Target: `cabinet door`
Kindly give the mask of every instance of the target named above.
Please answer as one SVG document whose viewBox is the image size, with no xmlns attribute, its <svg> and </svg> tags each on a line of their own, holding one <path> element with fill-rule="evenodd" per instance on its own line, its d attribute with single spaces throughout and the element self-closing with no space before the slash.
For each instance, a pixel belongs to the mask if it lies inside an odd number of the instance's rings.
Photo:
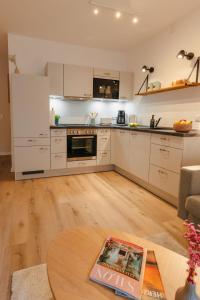
<svg viewBox="0 0 200 300">
<path fill-rule="evenodd" d="M 43 76 L 27 75 L 19 75 L 13 74 L 11 80 L 11 102 L 12 124 L 12 134 L 14 138 L 25 137 L 46 137 L 50 135 L 49 122 L 49 82 L 48 77 Z"/>
<path fill-rule="evenodd" d="M 50 95 L 63 96 L 64 86 L 64 66 L 63 64 L 55 63 L 47 63 L 46 70 L 46 75 L 48 76 L 49 80 L 49 93 Z"/>
<path fill-rule="evenodd" d="M 67 97 L 88 98 L 92 97 L 93 89 L 93 69 L 89 67 L 76 66 L 70 65 L 64 65 L 64 96 Z"/>
<path fill-rule="evenodd" d="M 51 153 L 65 153 L 65 157 L 66 155 L 66 145 L 67 145 L 66 141 L 66 137 L 52 137 L 51 140 Z"/>
<path fill-rule="evenodd" d="M 67 164 L 66 159 L 66 153 L 59 153 L 57 154 L 51 154 L 51 169 L 65 169 Z"/>
<path fill-rule="evenodd" d="M 132 100 L 133 98 L 133 73 L 129 72 L 120 72 L 120 84 L 119 95 L 119 99 Z"/>
<path fill-rule="evenodd" d="M 14 148 L 15 162 L 15 171 L 18 172 L 30 171 L 45 170 L 49 170 L 50 168 L 50 146 L 34 146 L 32 147 L 16 147 Z"/>
<path fill-rule="evenodd" d="M 150 156 L 150 147 L 151 135 L 148 133 L 143 133 L 131 132 L 130 135 L 130 173 L 139 178 L 140 178 L 145 181 L 148 181 L 149 170 Z"/>
<path fill-rule="evenodd" d="M 129 142 L 129 132 L 125 130 L 116 130 L 116 129 L 112 131 L 112 136 L 111 141 L 112 139 L 111 152 L 111 159 L 112 163 L 124 170 L 127 171 L 129 171 L 129 149 L 130 151 Z"/>
</svg>

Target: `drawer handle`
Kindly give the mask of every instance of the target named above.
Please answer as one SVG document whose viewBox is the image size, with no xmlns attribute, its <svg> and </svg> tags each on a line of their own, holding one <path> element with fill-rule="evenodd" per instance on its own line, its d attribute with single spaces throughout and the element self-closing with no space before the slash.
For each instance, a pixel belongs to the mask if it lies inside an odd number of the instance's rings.
<svg viewBox="0 0 200 300">
<path fill-rule="evenodd" d="M 163 152 L 168 152 L 169 154 L 170 151 L 165 149 L 161 149 L 160 147 L 160 151 Z"/>
<path fill-rule="evenodd" d="M 168 175 L 168 173 L 162 170 L 158 170 L 158 173 L 164 175 Z"/>
<path fill-rule="evenodd" d="M 45 151 L 49 149 L 45 147 L 44 147 L 42 147 L 38 148 L 42 151 Z"/>
<path fill-rule="evenodd" d="M 131 133 L 132 136 L 137 136 L 137 134 L 135 133 Z"/>
<path fill-rule="evenodd" d="M 55 155 L 55 158 L 62 158 L 62 156 L 60 155 Z"/>
<path fill-rule="evenodd" d="M 33 140 L 32 139 L 28 139 L 28 142 L 33 142 Z"/>
<path fill-rule="evenodd" d="M 169 141 L 169 138 L 161 137 L 160 136 L 160 140 L 167 141 Z"/>
</svg>

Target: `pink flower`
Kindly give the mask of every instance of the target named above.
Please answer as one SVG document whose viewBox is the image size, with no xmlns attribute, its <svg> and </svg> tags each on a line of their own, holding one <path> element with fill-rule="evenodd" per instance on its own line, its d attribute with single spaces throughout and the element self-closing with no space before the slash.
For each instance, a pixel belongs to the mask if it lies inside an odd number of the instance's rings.
<svg viewBox="0 0 200 300">
<path fill-rule="evenodd" d="M 189 269 L 187 270 L 189 274 L 187 279 L 189 283 L 190 282 L 194 284 L 194 277 L 197 275 L 196 270 L 197 267 L 200 267 L 200 225 L 197 226 L 197 228 L 195 228 L 194 224 L 187 221 L 183 224 L 187 227 L 187 230 L 184 236 L 187 239 L 188 243 L 188 249 L 189 259 L 187 263 L 188 263 Z"/>
</svg>

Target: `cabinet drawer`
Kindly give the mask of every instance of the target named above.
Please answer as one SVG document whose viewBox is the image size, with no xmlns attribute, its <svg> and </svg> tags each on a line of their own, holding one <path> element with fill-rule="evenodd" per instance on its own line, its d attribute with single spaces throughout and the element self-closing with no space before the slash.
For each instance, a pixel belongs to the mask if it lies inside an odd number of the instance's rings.
<svg viewBox="0 0 200 300">
<path fill-rule="evenodd" d="M 58 154 L 51 154 L 51 169 L 62 169 L 66 168 L 66 154 L 64 153 L 60 153 Z"/>
<path fill-rule="evenodd" d="M 151 141 L 151 143 L 155 144 L 162 145 L 175 148 L 182 149 L 184 148 L 184 141 L 182 137 L 181 137 L 166 135 L 152 134 Z"/>
<path fill-rule="evenodd" d="M 96 166 L 96 160 L 86 160 L 84 161 L 76 161 L 68 162 L 67 165 L 68 168 L 72 168 L 85 167 Z"/>
<path fill-rule="evenodd" d="M 97 165 L 109 165 L 111 162 L 111 157 L 110 159 L 111 154 L 110 156 L 110 151 L 98 151 L 97 156 Z"/>
<path fill-rule="evenodd" d="M 180 178 L 179 174 L 169 171 L 167 171 L 164 169 L 157 167 L 153 165 L 150 165 L 149 182 L 150 184 L 167 193 L 177 198 L 178 197 L 179 187 L 179 182 Z"/>
<path fill-rule="evenodd" d="M 51 153 L 66 153 L 66 137 L 52 137 L 51 140 Z"/>
<path fill-rule="evenodd" d="M 50 138 L 14 138 L 14 146 L 20 147 L 20 146 L 24 147 L 31 146 L 50 146 Z"/>
<path fill-rule="evenodd" d="M 97 141 L 97 149 L 98 151 L 103 150 L 103 151 L 106 150 L 110 150 L 110 146 L 111 142 L 110 140 L 110 136 L 98 136 Z"/>
<path fill-rule="evenodd" d="M 66 136 L 66 129 L 51 129 L 51 137 L 61 137 L 62 135 L 62 137 Z"/>
<path fill-rule="evenodd" d="M 151 164 L 153 164 L 178 173 L 180 172 L 182 161 L 182 150 L 180 149 L 173 148 L 159 145 L 151 144 L 151 155 L 150 160 Z"/>
<path fill-rule="evenodd" d="M 103 129 L 98 129 L 98 135 L 101 136 L 110 136 L 111 132 L 109 128 L 101 128 Z"/>
<path fill-rule="evenodd" d="M 49 170 L 50 168 L 50 146 L 35 146 L 31 147 L 14 147 L 15 163 L 15 171 L 18 172 L 28 171 L 43 170 Z"/>
</svg>

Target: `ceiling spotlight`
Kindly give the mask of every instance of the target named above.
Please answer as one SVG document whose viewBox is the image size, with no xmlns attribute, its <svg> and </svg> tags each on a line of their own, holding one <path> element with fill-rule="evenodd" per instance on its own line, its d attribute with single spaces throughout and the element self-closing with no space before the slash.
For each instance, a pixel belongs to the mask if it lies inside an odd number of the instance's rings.
<svg viewBox="0 0 200 300">
<path fill-rule="evenodd" d="M 118 20 L 121 16 L 121 12 L 118 11 L 118 13 L 117 11 L 115 15 L 116 17 Z"/>
<path fill-rule="evenodd" d="M 185 50 L 180 50 L 178 54 L 177 53 L 177 58 L 180 59 L 184 59 L 185 57 L 189 60 L 192 60 L 194 57 L 194 53 L 192 52 L 187 53 Z"/>
<path fill-rule="evenodd" d="M 142 68 L 142 72 L 144 72 L 144 73 L 148 71 L 151 73 L 155 72 L 154 71 L 154 68 L 152 67 L 148 68 L 145 64 Z"/>
<path fill-rule="evenodd" d="M 139 22 L 137 21 L 139 21 L 137 17 L 134 17 L 132 20 L 132 22 L 135 24 Z"/>
<path fill-rule="evenodd" d="M 95 15 L 98 15 L 99 13 L 99 11 L 96 7 L 93 11 Z"/>
</svg>

